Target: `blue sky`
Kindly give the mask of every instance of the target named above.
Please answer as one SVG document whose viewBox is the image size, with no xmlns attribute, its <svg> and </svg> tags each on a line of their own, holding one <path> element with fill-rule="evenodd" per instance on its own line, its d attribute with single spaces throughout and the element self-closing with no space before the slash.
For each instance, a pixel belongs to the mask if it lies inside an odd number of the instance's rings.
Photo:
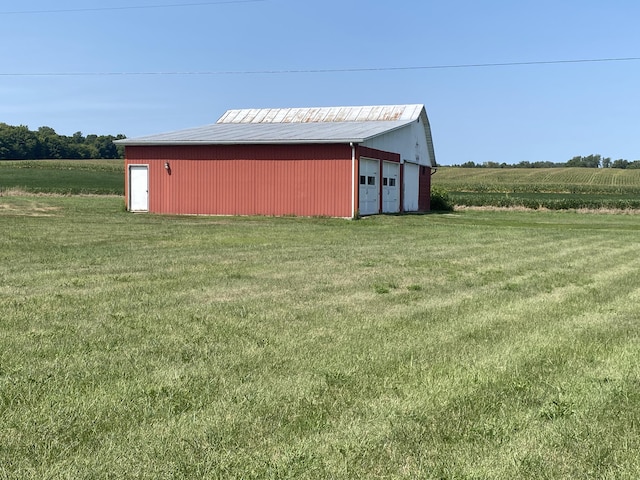
<svg viewBox="0 0 640 480">
<path fill-rule="evenodd" d="M 428 111 L 438 164 L 537 161 L 563 162 L 577 155 L 599 154 L 613 158 L 640 159 L 640 60 L 500 66 L 386 70 L 398 67 L 424 67 L 640 57 L 640 3 L 635 0 L 536 0 L 476 0 L 310 1 L 296 0 L 223 1 L 189 0 L 23 0 L 18 3 L 0 2 L 0 52 L 0 122 L 36 128 L 47 125 L 62 134 L 122 134 L 133 137 L 214 123 L 228 108 L 246 108 L 424 103 Z M 51 73 L 96 75 L 41 75 Z"/>
</svg>

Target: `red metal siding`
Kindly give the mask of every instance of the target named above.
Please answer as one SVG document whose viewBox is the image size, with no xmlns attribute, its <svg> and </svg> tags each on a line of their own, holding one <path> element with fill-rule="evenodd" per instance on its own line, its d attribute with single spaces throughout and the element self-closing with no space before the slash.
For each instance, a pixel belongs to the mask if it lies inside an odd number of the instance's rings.
<svg viewBox="0 0 640 480">
<path fill-rule="evenodd" d="M 155 213 L 183 214 L 258 215 L 282 215 L 351 217 L 351 148 L 347 145 L 231 145 L 227 146 L 131 146 L 126 148 L 126 164 L 149 164 L 149 211 Z M 170 174 L 164 167 L 166 161 L 170 166 Z"/>
<path fill-rule="evenodd" d="M 358 157 L 363 156 L 369 158 L 399 163 L 401 158 L 400 154 L 391 152 L 384 151 L 362 146 L 357 147 L 357 153 Z"/>
<path fill-rule="evenodd" d="M 419 186 L 418 205 L 419 211 L 430 211 L 430 202 L 431 180 L 431 171 L 430 167 L 424 166 L 420 166 Z"/>
</svg>

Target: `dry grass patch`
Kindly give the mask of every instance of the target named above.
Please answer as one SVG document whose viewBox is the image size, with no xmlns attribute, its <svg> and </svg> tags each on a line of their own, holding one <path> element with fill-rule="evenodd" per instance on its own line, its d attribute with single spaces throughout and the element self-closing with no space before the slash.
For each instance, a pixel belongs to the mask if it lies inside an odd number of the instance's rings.
<svg viewBox="0 0 640 480">
<path fill-rule="evenodd" d="M 60 210 L 60 207 L 40 203 L 33 201 L 22 199 L 23 200 L 0 201 L 0 216 L 23 216 L 44 217 L 57 216 Z"/>
<path fill-rule="evenodd" d="M 522 206 L 502 207 L 486 205 L 487 206 L 473 206 L 461 205 L 457 205 L 453 207 L 455 212 L 474 211 L 482 212 L 484 211 L 489 212 L 494 211 L 499 212 L 514 211 L 523 212 L 528 211 L 532 211 L 532 209 Z M 538 211 L 542 211 L 545 209 L 538 209 Z"/>
<path fill-rule="evenodd" d="M 502 207 L 486 205 L 487 206 L 475 206 L 457 205 L 453 208 L 455 212 L 474 211 L 483 212 L 529 212 L 533 211 L 546 212 L 553 211 L 547 208 L 543 207 L 534 209 L 523 206 L 518 206 Z M 603 214 L 610 215 L 614 214 L 621 215 L 635 215 L 640 214 L 640 209 L 624 209 L 602 208 L 595 209 L 583 208 L 577 209 L 568 209 L 565 211 L 586 214 Z"/>
<path fill-rule="evenodd" d="M 0 188 L 0 197 L 15 197 L 30 196 L 34 196 L 35 194 L 30 193 L 22 189 L 14 187 L 10 187 L 12 188 L 8 188 L 4 189 Z"/>
</svg>

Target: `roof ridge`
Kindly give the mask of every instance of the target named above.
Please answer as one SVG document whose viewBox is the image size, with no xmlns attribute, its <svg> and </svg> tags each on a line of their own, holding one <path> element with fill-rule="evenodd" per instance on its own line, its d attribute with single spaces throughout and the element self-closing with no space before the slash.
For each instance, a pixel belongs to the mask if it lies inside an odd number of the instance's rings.
<svg viewBox="0 0 640 480">
<path fill-rule="evenodd" d="M 424 104 L 401 104 L 395 105 L 345 106 L 323 107 L 298 107 L 247 109 L 229 109 L 218 119 L 217 124 L 234 124 L 249 123 L 253 124 L 276 123 L 322 123 L 345 122 L 365 122 L 407 120 L 417 120 L 424 109 Z"/>
</svg>

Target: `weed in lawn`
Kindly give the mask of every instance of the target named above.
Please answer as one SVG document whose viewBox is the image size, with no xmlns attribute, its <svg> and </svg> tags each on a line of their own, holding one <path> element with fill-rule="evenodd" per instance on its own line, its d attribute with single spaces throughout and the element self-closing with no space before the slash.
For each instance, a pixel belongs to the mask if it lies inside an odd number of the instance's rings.
<svg viewBox="0 0 640 480">
<path fill-rule="evenodd" d="M 390 282 L 382 282 L 374 284 L 373 288 L 376 293 L 381 294 L 385 294 L 390 293 L 391 290 L 395 290 L 399 288 L 397 283 L 396 283 L 392 281 Z"/>
</svg>

